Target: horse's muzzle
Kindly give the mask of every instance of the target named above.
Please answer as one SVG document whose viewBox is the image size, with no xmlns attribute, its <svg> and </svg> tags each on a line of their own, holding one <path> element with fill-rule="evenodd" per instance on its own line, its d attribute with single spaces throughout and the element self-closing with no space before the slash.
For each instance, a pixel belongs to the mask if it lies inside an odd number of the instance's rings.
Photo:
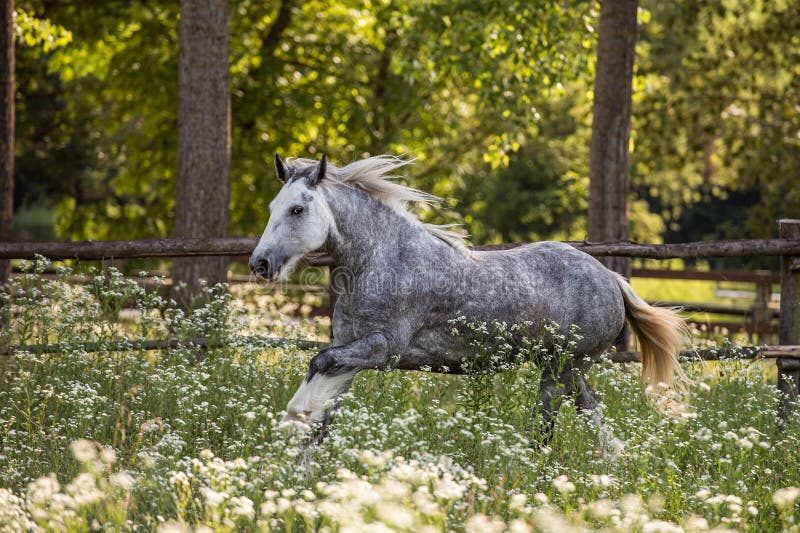
<svg viewBox="0 0 800 533">
<path fill-rule="evenodd" d="M 270 261 L 266 258 L 258 258 L 254 255 L 249 258 L 248 266 L 253 273 L 269 281 L 273 279 L 279 272 L 281 265 L 276 263 L 275 261 Z"/>
</svg>

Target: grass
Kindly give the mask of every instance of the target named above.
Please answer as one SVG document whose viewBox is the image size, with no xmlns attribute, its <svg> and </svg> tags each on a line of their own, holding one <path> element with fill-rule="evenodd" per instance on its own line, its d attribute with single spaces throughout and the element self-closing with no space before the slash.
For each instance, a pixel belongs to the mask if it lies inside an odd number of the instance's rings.
<svg viewBox="0 0 800 533">
<path fill-rule="evenodd" d="M 751 309 L 754 303 L 755 291 L 755 284 L 746 282 L 722 282 L 698 280 L 683 280 L 640 278 L 632 278 L 631 284 L 640 296 L 650 302 L 664 302 L 671 305 L 696 303 L 711 304 L 738 309 Z M 738 315 L 727 315 L 715 313 L 693 312 L 685 315 L 687 319 L 706 329 L 742 342 L 765 344 L 777 344 L 777 334 L 765 334 L 762 339 L 757 335 L 750 340 L 743 327 L 749 318 Z M 753 299 L 733 298 L 719 295 L 718 290 L 752 292 Z M 742 324 L 738 328 L 732 324 Z"/>
<path fill-rule="evenodd" d="M 774 379 L 746 361 L 728 360 L 706 369 L 691 364 L 685 368 L 696 380 L 686 395 L 666 394 L 647 401 L 638 386 L 638 365 L 598 364 L 589 377 L 603 398 L 606 424 L 626 445 L 618 457 L 601 456 L 592 426 L 569 404 L 561 409 L 551 443 L 532 442 L 528 430 L 539 418 L 532 412 L 538 392 L 539 371 L 527 363 L 489 379 L 415 372 L 362 372 L 342 402 L 327 439 L 319 446 L 308 445 L 304 424 L 281 425 L 282 410 L 303 377 L 311 354 L 289 346 L 269 349 L 243 338 L 249 332 L 310 338 L 325 336 L 324 322 L 292 321 L 279 313 L 289 305 L 283 297 L 249 293 L 232 298 L 222 290 L 208 290 L 203 306 L 186 314 L 120 276 L 96 277 L 94 285 L 76 287 L 35 275 L 42 262 L 27 275 L 15 279 L 4 343 L 62 342 L 66 349 L 54 354 L 18 354 L 0 360 L 0 531 L 40 530 L 184 531 L 187 524 L 219 531 L 299 531 L 326 528 L 335 531 L 502 531 L 561 531 L 595 529 L 622 531 L 671 531 L 722 528 L 750 531 L 798 530 L 800 515 L 800 422 L 796 418 L 782 432 L 776 427 Z M 174 337 L 189 339 L 201 335 L 228 341 L 230 346 L 205 352 L 188 346 L 165 352 L 83 352 L 75 342 Z M 122 308 L 133 300 L 134 311 Z"/>
</svg>

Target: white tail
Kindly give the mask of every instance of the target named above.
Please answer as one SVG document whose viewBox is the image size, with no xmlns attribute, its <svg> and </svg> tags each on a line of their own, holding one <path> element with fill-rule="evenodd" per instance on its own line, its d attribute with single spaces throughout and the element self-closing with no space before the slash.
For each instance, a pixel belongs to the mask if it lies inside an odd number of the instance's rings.
<svg viewBox="0 0 800 533">
<path fill-rule="evenodd" d="M 650 306 L 636 294 L 630 285 L 622 276 L 615 274 L 623 296 L 626 318 L 640 344 L 642 357 L 642 382 L 654 387 L 661 383 L 671 385 L 675 374 L 688 381 L 687 377 L 681 368 L 677 358 L 682 340 L 689 335 L 689 330 L 682 318 L 673 309 Z"/>
</svg>

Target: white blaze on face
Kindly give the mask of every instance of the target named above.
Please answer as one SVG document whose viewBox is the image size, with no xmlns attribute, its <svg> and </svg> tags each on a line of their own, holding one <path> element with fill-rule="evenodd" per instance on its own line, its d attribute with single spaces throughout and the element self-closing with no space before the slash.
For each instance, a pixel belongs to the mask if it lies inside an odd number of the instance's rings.
<svg viewBox="0 0 800 533">
<path fill-rule="evenodd" d="M 320 373 L 315 374 L 309 382 L 303 381 L 287 406 L 287 414 L 285 420 L 292 420 L 301 419 L 310 423 L 318 423 L 323 421 L 326 409 L 330 407 L 329 402 L 347 391 L 358 370 L 354 370 L 337 375 L 324 375 Z"/>
<path fill-rule="evenodd" d="M 335 221 L 321 190 L 317 187 L 309 187 L 305 179 L 296 179 L 285 184 L 270 206 L 270 218 L 259 242 L 253 253 L 254 256 L 267 259 L 275 266 L 280 268 L 278 275 L 279 279 L 286 279 L 290 275 L 298 261 L 305 255 L 323 247 L 331 231 L 335 231 Z"/>
</svg>

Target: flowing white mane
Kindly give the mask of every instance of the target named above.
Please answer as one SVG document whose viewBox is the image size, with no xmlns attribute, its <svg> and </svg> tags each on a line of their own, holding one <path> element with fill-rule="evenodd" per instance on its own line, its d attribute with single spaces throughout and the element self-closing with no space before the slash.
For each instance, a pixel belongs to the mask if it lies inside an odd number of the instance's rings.
<svg viewBox="0 0 800 533">
<path fill-rule="evenodd" d="M 420 222 L 409 210 L 408 203 L 419 203 L 428 206 L 438 204 L 442 199 L 426 192 L 403 185 L 394 181 L 400 177 L 393 172 L 413 163 L 414 159 L 405 159 L 388 155 L 378 155 L 353 162 L 340 168 L 330 163 L 327 164 L 326 179 L 321 183 L 344 184 L 359 188 L 394 209 L 395 211 L 421 225 L 431 234 L 465 255 L 471 256 L 466 235 L 452 229 L 460 226 L 456 224 L 438 225 Z M 297 158 L 291 160 L 291 164 L 299 171 L 309 167 L 316 167 L 318 162 L 307 159 Z"/>
</svg>

